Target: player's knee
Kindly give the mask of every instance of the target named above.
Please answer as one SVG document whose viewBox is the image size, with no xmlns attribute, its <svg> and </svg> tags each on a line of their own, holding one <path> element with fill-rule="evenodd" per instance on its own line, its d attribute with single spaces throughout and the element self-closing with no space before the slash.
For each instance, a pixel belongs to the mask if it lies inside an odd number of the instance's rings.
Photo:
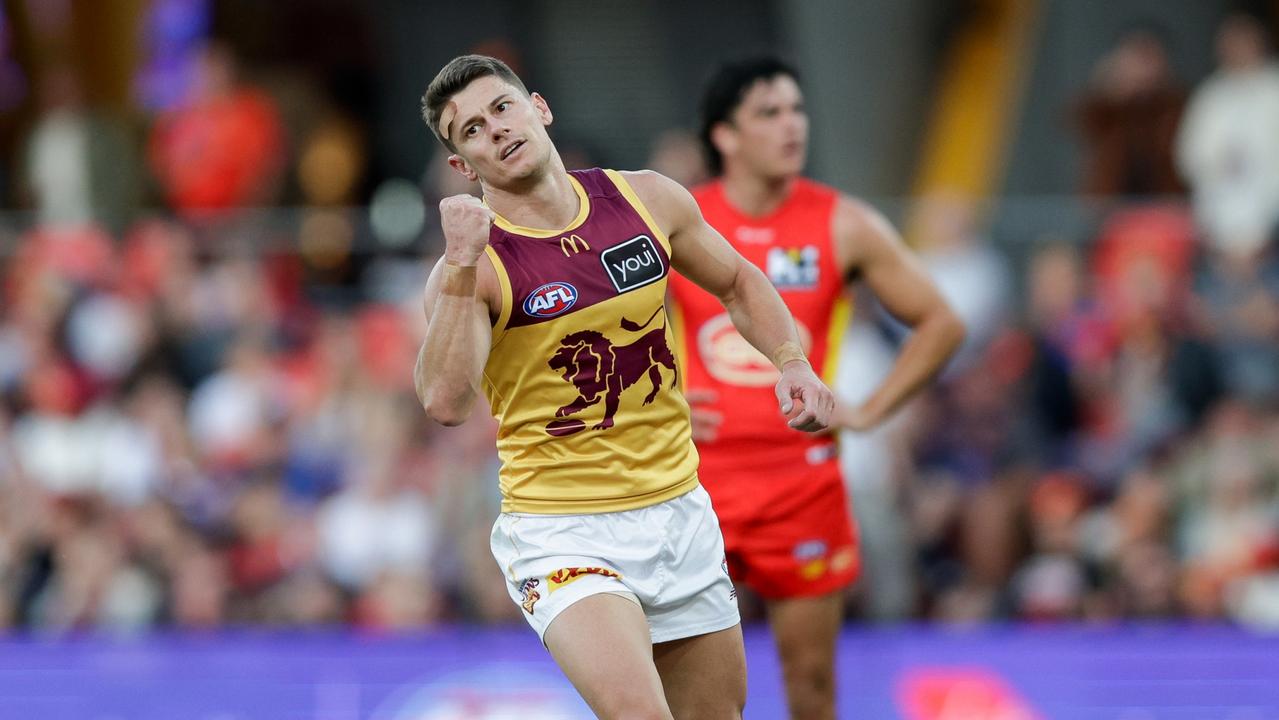
<svg viewBox="0 0 1279 720">
<path fill-rule="evenodd" d="M 805 643 L 795 642 L 786 642 L 781 648 L 780 656 L 783 673 L 788 678 L 793 675 L 797 677 L 827 675 L 833 674 L 834 656 L 826 648 Z"/>
<path fill-rule="evenodd" d="M 834 690 L 834 669 L 829 659 L 817 653 L 806 653 L 785 659 L 783 670 L 786 683 L 792 693 L 801 693 L 809 697 L 827 698 Z"/>
<path fill-rule="evenodd" d="M 609 720 L 673 720 L 673 715 L 662 698 L 650 697 L 646 695 L 630 694 L 618 694 L 594 708 L 601 718 Z"/>
<path fill-rule="evenodd" d="M 703 696 L 676 708 L 676 717 L 680 720 L 690 719 L 705 720 L 741 720 L 746 700 L 746 690 L 744 681 L 740 688 L 733 688 L 728 692 L 713 696 Z"/>
<path fill-rule="evenodd" d="M 815 686 L 828 686 L 833 683 L 834 673 L 830 663 L 821 658 L 815 658 L 796 667 L 796 679 L 807 684 Z"/>
<path fill-rule="evenodd" d="M 700 717 L 713 718 L 717 720 L 741 720 L 746 700 L 746 689 L 744 681 L 739 689 L 734 687 L 733 692 L 725 697 L 709 712 L 693 717 Z"/>
</svg>

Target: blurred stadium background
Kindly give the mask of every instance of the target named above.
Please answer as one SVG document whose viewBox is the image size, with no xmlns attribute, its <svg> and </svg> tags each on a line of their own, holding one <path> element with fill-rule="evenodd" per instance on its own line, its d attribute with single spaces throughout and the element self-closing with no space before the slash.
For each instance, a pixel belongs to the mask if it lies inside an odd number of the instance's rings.
<svg viewBox="0 0 1279 720">
<path fill-rule="evenodd" d="M 506 595 L 487 542 L 498 501 L 490 419 L 447 430 L 430 424 L 413 398 L 410 371 L 422 330 L 420 286 L 442 245 L 434 206 L 442 196 L 475 189 L 449 171 L 417 113 L 424 85 L 451 56 L 472 50 L 504 57 L 557 111 L 552 134 L 571 167 L 655 168 L 687 184 L 705 177 L 692 134 L 701 84 L 718 60 L 774 51 L 799 65 L 812 121 L 810 174 L 886 209 L 969 325 L 970 339 L 939 385 L 879 432 L 844 439 L 844 456 L 863 536 L 865 576 L 849 594 L 840 655 L 843 717 L 949 720 L 960 718 L 1279 718 L 1279 100 L 1279 69 L 1267 44 L 1279 29 L 1279 2 L 1218 0 L 713 0 L 416 2 L 407 0 L 7 0 L 0 4 L 0 631 L 0 718 L 286 718 L 418 720 L 587 717 Z M 861 297 L 839 382 L 855 398 L 885 371 L 901 328 Z M 778 675 L 766 632 L 749 627 L 750 718 L 782 718 Z"/>
</svg>

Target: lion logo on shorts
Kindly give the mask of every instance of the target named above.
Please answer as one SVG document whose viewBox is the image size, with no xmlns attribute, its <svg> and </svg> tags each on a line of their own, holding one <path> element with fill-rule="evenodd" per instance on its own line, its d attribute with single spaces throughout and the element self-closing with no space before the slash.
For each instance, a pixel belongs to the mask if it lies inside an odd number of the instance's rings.
<svg viewBox="0 0 1279 720">
<path fill-rule="evenodd" d="M 521 606 L 530 615 L 534 613 L 534 606 L 541 596 L 536 589 L 540 583 L 539 578 L 530 578 L 523 581 L 520 586 L 520 591 L 522 598 Z"/>
<path fill-rule="evenodd" d="M 591 429 L 604 430 L 612 427 L 622 392 L 646 376 L 653 387 L 643 401 L 645 405 L 653 402 L 661 388 L 663 366 L 675 373 L 670 386 L 674 388 L 678 380 L 678 372 L 674 356 L 667 345 L 664 324 L 651 330 L 632 343 L 625 345 L 615 345 L 600 332 L 592 330 L 577 331 L 564 337 L 559 348 L 548 362 L 550 368 L 558 372 L 577 389 L 579 397 L 556 411 L 556 419 L 547 424 L 547 434 L 559 437 L 570 435 L 585 429 L 585 423 L 580 419 L 568 417 L 604 400 L 605 412 L 603 420 Z M 663 309 L 660 305 L 644 324 L 638 324 L 623 317 L 620 325 L 623 330 L 637 332 L 646 328 Z"/>
</svg>

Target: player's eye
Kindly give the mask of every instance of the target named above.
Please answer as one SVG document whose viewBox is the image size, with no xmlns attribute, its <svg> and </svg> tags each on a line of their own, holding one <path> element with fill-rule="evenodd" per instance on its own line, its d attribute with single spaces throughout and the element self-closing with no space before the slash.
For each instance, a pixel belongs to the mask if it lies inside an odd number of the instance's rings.
<svg viewBox="0 0 1279 720">
<path fill-rule="evenodd" d="M 466 137 L 473 137 L 477 135 L 479 130 L 479 124 L 472 124 L 466 129 L 465 134 Z"/>
<path fill-rule="evenodd" d="M 499 113 L 504 111 L 509 105 L 511 101 L 503 101 L 497 105 L 496 110 Z"/>
</svg>

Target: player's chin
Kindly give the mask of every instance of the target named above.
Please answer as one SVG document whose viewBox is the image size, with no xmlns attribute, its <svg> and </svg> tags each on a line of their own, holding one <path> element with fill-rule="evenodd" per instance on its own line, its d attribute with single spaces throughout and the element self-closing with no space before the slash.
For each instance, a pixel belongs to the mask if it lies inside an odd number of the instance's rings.
<svg viewBox="0 0 1279 720">
<path fill-rule="evenodd" d="M 509 180 L 516 181 L 526 180 L 536 175 L 539 167 L 540 166 L 529 158 L 520 157 L 502 168 L 503 173 Z"/>
<path fill-rule="evenodd" d="M 778 181 L 783 181 L 792 179 L 802 174 L 804 167 L 804 163 L 787 160 L 783 159 L 779 159 L 766 169 L 766 175 L 772 179 Z"/>
<path fill-rule="evenodd" d="M 487 177 L 490 183 L 497 187 L 511 187 L 519 185 L 535 174 L 535 168 L 517 164 L 503 165 L 499 164 L 493 168 Z"/>
<path fill-rule="evenodd" d="M 780 159 L 776 166 L 776 175 L 783 178 L 791 178 L 799 175 L 804 171 L 805 162 L 803 157 L 797 158 L 786 158 Z"/>
</svg>

